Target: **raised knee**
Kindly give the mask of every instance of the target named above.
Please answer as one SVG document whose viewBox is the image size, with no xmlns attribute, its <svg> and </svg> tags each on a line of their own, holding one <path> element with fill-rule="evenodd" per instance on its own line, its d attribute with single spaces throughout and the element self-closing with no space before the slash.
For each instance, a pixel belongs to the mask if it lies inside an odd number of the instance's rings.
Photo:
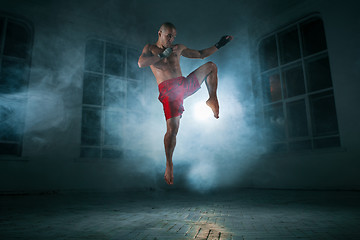
<svg viewBox="0 0 360 240">
<path fill-rule="evenodd" d="M 215 63 L 211 61 L 207 62 L 208 67 L 213 71 L 218 69 L 217 68 L 217 67 Z"/>
</svg>

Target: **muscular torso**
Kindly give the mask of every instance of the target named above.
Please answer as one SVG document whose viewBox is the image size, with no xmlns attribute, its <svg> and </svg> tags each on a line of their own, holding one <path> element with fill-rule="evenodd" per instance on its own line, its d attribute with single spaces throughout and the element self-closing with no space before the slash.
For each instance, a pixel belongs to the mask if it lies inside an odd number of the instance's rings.
<svg viewBox="0 0 360 240">
<path fill-rule="evenodd" d="M 150 67 L 156 79 L 158 85 L 159 84 L 166 80 L 182 76 L 182 74 L 180 66 L 180 59 L 181 53 L 183 49 L 183 45 L 172 45 L 173 51 L 170 56 L 159 61 L 152 65 L 150 65 Z M 159 48 L 155 45 L 151 45 L 150 47 L 150 51 L 151 51 L 153 55 L 157 55 L 162 52 L 164 50 Z"/>
</svg>

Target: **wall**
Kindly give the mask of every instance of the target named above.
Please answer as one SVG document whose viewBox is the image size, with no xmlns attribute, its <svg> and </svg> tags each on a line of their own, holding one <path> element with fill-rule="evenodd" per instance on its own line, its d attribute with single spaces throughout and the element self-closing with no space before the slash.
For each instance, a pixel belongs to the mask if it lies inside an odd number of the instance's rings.
<svg viewBox="0 0 360 240">
<path fill-rule="evenodd" d="M 134 148 L 136 154 L 121 162 L 86 162 L 79 160 L 81 126 L 82 80 L 85 46 L 86 40 L 91 37 L 99 37 L 141 49 L 147 43 L 157 41 L 157 28 L 163 21 L 172 21 L 177 27 L 177 41 L 195 49 L 200 49 L 213 45 L 222 35 L 233 34 L 234 41 L 206 60 L 182 60 L 183 75 L 186 75 L 206 61 L 215 61 L 219 70 L 219 94 L 222 118 L 218 121 L 196 122 L 191 114 L 197 101 L 204 101 L 206 91 L 203 86 L 202 92 L 187 101 L 174 156 L 176 187 L 189 188 L 199 191 L 216 188 L 236 187 L 321 188 L 358 189 L 360 185 L 356 172 L 359 167 L 359 155 L 357 134 L 359 130 L 359 109 L 349 107 L 360 100 L 356 91 L 359 87 L 359 51 L 355 44 L 359 41 L 357 1 L 349 1 L 345 4 L 334 1 L 221 1 L 169 1 L 166 6 L 160 1 L 30 1 L 14 0 L 5 2 L 0 8 L 1 12 L 27 19 L 34 25 L 34 41 L 23 151 L 22 158 L 2 158 L 0 162 L 0 191 L 94 190 L 98 191 L 146 188 L 166 188 L 162 178 L 165 165 L 162 140 L 165 129 L 161 106 L 157 99 L 157 87 L 149 69 L 143 69 L 146 75 L 147 119 L 134 127 L 141 133 L 137 137 L 140 146 Z M 268 155 L 260 139 L 261 133 L 254 114 L 257 107 L 252 91 L 256 88 L 257 72 L 257 43 L 262 36 L 312 12 L 321 12 L 325 25 L 342 145 L 342 150 L 298 154 Z"/>
<path fill-rule="evenodd" d="M 148 69 L 143 69 L 147 77 L 146 83 L 147 105 L 149 115 L 146 122 L 136 122 L 133 127 L 135 132 L 141 132 L 136 137 L 139 146 L 132 149 L 136 154 L 121 162 L 83 161 L 79 158 L 81 126 L 82 81 L 85 47 L 86 40 L 91 37 L 97 37 L 134 47 L 140 50 L 147 43 L 156 41 L 158 27 L 165 21 L 173 21 L 177 27 L 178 33 L 177 42 L 199 49 L 211 46 L 223 35 L 231 32 L 238 40 L 233 49 L 225 49 L 220 54 L 216 54 L 209 59 L 218 63 L 220 76 L 226 73 L 227 61 L 221 62 L 235 52 L 244 60 L 247 53 L 241 52 L 237 46 L 247 43 L 245 27 L 239 28 L 232 24 L 238 18 L 236 12 L 232 11 L 226 6 L 220 6 L 223 11 L 229 11 L 227 16 L 213 16 L 219 9 L 214 8 L 207 12 L 208 6 L 200 2 L 196 3 L 189 1 L 185 4 L 173 1 L 168 11 L 158 6 L 162 1 L 76 1 L 26 1 L 16 0 L 2 4 L 1 11 L 8 15 L 28 20 L 34 27 L 34 44 L 32 52 L 32 58 L 22 158 L 1 156 L 0 166 L 0 188 L 2 192 L 15 191 L 82 190 L 108 190 L 157 187 L 164 187 L 163 176 L 165 162 L 162 138 L 165 130 L 165 123 L 161 106 L 157 99 L 158 93 L 154 78 Z M 189 162 L 183 159 L 187 158 L 186 150 L 188 146 L 178 144 L 179 156 L 178 187 L 184 187 L 186 183 L 181 183 L 180 179 L 188 177 Z M 182 63 L 184 76 L 188 74 L 207 60 L 184 60 Z M 194 138 L 183 123 L 184 138 Z M 241 63 L 232 63 L 232 66 L 247 65 L 246 60 Z M 250 90 L 251 83 L 240 83 Z M 249 73 L 249 67 L 243 66 L 243 71 Z M 233 75 L 240 75 L 231 69 Z M 187 17 L 195 14 L 198 17 Z M 191 158 L 197 158 L 196 153 Z"/>
<path fill-rule="evenodd" d="M 327 41 L 329 58 L 333 83 L 340 135 L 342 145 L 340 149 L 326 150 L 288 154 L 266 154 L 260 158 L 249 174 L 249 181 L 253 186 L 281 188 L 340 189 L 359 189 L 359 179 L 356 169 L 360 168 L 359 161 L 360 157 L 358 132 L 360 132 L 359 125 L 357 121 L 360 115 L 359 108 L 353 107 L 360 99 L 356 91 L 360 88 L 358 67 L 359 63 L 359 49 L 356 45 L 359 41 L 359 30 L 356 29 L 359 23 L 360 19 L 357 13 L 360 8 L 358 1 L 299 1 L 294 5 L 294 1 L 286 3 L 292 6 L 285 6 L 272 9 L 271 7 L 258 9 L 249 31 L 249 36 L 251 40 L 252 58 L 255 63 L 257 58 L 256 45 L 261 37 L 312 13 L 319 13 L 323 19 Z M 255 86 L 257 79 L 257 66 L 253 65 L 253 78 Z"/>
</svg>

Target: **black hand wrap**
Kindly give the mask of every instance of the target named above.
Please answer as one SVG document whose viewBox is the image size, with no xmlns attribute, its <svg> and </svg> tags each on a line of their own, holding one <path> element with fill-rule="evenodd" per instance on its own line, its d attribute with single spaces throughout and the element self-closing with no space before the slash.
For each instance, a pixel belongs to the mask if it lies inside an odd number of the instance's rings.
<svg viewBox="0 0 360 240">
<path fill-rule="evenodd" d="M 232 37 L 228 35 L 224 36 L 220 39 L 220 41 L 215 44 L 215 46 L 218 50 L 219 49 L 225 45 L 232 40 Z"/>
<path fill-rule="evenodd" d="M 161 53 L 157 55 L 161 58 L 160 59 L 166 58 L 171 55 L 172 51 L 172 48 L 167 48 Z"/>
</svg>

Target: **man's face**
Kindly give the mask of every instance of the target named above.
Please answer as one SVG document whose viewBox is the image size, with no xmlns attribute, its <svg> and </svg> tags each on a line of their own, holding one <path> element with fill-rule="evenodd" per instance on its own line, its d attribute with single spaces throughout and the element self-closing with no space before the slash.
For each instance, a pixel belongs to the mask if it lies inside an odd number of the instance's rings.
<svg viewBox="0 0 360 240">
<path fill-rule="evenodd" d="M 167 48 L 171 47 L 172 44 L 176 36 L 176 30 L 172 28 L 166 28 L 165 30 L 161 31 L 159 31 L 159 36 L 161 43 L 163 46 L 163 47 Z"/>
</svg>

